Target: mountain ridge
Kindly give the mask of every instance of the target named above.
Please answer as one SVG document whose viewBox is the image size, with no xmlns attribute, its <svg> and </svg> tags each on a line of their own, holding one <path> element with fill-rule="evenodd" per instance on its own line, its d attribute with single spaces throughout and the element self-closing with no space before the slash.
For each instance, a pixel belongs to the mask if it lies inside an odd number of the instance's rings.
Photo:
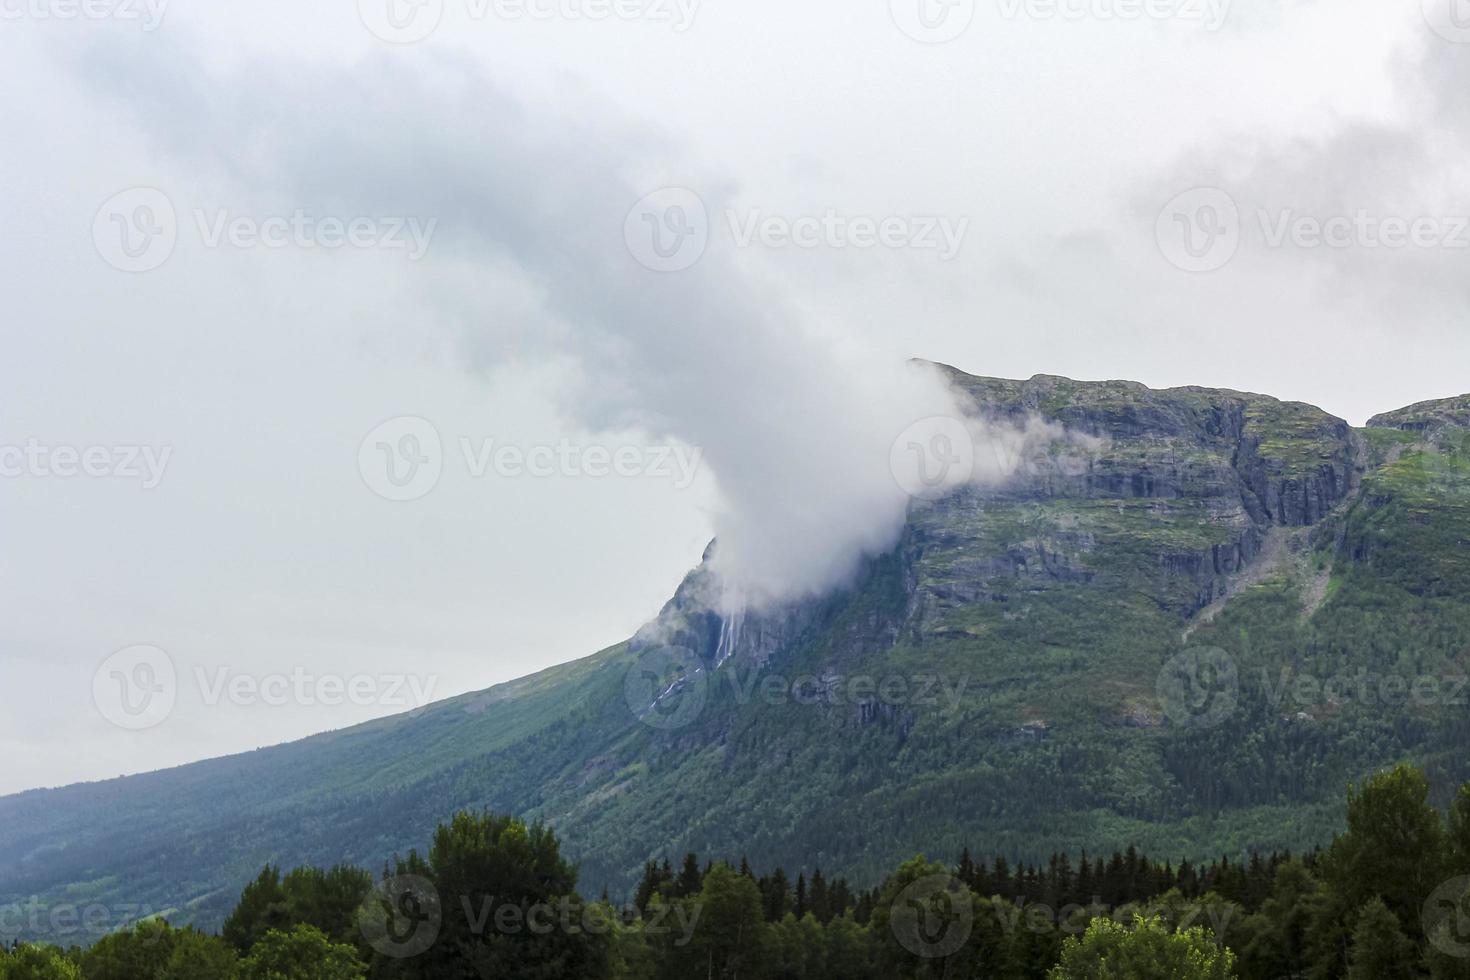
<svg viewBox="0 0 1470 980">
<path fill-rule="evenodd" d="M 1453 773 L 1466 714 L 1453 705 L 1390 712 L 1259 701 L 1255 670 L 1388 664 L 1391 651 L 1372 631 L 1385 620 L 1421 632 L 1394 669 L 1464 670 L 1470 623 L 1452 604 L 1470 594 L 1470 512 L 1461 395 L 1383 413 L 1361 430 L 1309 404 L 1198 386 L 1156 390 L 1133 382 L 1080 382 L 1043 374 L 1024 381 L 977 377 L 940 365 L 980 415 L 1013 422 L 1033 415 L 1107 443 L 1094 452 L 1050 445 L 998 488 L 971 487 L 913 508 L 900 541 L 836 594 L 734 619 L 709 601 L 707 553 L 648 627 L 594 655 L 413 712 L 264 749 L 144 774 L 0 798 L 0 901 L 135 903 L 209 926 L 261 864 L 350 861 L 372 867 L 417 841 L 452 808 L 486 806 L 551 821 L 577 850 L 588 886 L 624 888 L 643 859 L 694 850 L 843 872 L 859 881 L 918 849 L 986 843 L 1015 856 L 1136 842 L 1164 855 L 1205 856 L 1224 848 L 1310 847 L 1332 829 L 1340 782 L 1406 754 Z M 1197 646 L 1223 650 L 1240 677 L 1237 711 L 1213 727 L 1177 725 L 1158 683 L 1185 634 Z M 963 693 L 951 708 L 848 692 L 854 678 L 914 680 L 931 675 Z M 668 712 L 641 703 L 644 667 L 703 671 L 705 682 L 676 688 Z M 792 681 L 770 704 L 745 685 L 749 678 Z M 696 693 L 703 699 L 682 724 L 669 724 Z"/>
</svg>

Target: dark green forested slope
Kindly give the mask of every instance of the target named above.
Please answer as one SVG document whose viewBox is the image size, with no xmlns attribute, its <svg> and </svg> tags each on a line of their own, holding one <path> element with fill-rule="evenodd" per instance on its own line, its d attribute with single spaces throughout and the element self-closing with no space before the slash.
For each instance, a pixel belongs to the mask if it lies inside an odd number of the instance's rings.
<svg viewBox="0 0 1470 980">
<path fill-rule="evenodd" d="M 1470 672 L 1470 458 L 1461 400 L 1413 406 L 1359 431 L 1311 406 L 1233 392 L 1035 378 L 1026 383 L 952 375 L 980 414 L 1023 425 L 1041 418 L 1059 426 L 1006 483 L 915 506 L 901 541 L 843 593 L 786 609 L 723 615 L 711 601 L 708 571 L 693 571 L 655 624 L 630 641 L 574 664 L 380 723 L 161 773 L 0 799 L 0 905 L 38 896 L 44 902 L 127 904 L 215 927 L 259 866 L 352 862 L 370 867 L 424 839 L 448 811 L 482 807 L 548 821 L 571 842 L 585 892 L 629 888 L 650 856 L 747 853 L 754 862 L 875 882 L 908 856 L 974 850 L 1028 860 L 1131 842 L 1162 858 L 1307 848 L 1331 837 L 1346 781 L 1405 758 L 1424 764 L 1439 787 L 1470 778 L 1470 694 L 1457 680 Z M 650 667 L 700 671 L 649 713 Z"/>
<path fill-rule="evenodd" d="M 650 861 L 626 900 L 586 898 L 553 830 L 494 813 L 457 813 L 439 825 L 426 849 L 396 858 L 380 877 L 361 867 L 265 869 L 247 885 L 218 935 L 154 918 L 114 931 L 88 947 L 0 943 L 0 980 L 565 980 L 684 980 L 699 976 L 773 980 L 1281 980 L 1466 980 L 1470 975 L 1470 919 L 1470 783 L 1461 787 L 1446 813 L 1429 804 L 1431 786 L 1422 772 L 1404 764 L 1374 775 L 1348 792 L 1345 832 L 1309 856 L 1259 855 L 1204 864 L 1156 862 L 1131 847 L 1106 859 L 1055 854 L 1042 866 L 979 860 L 967 850 L 952 865 L 910 858 L 872 889 L 855 889 L 843 878 L 753 870 L 746 861 L 711 861 L 689 852 L 680 863 Z"/>
</svg>

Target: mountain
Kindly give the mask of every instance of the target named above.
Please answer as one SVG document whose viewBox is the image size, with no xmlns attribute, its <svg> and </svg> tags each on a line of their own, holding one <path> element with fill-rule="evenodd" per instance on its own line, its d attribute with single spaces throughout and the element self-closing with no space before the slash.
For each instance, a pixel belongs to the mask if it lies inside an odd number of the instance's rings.
<svg viewBox="0 0 1470 980">
<path fill-rule="evenodd" d="M 1154 855 L 1195 858 L 1324 844 L 1337 827 L 1344 784 L 1401 758 L 1424 764 L 1439 787 L 1470 779 L 1470 397 L 1423 403 L 1378 417 L 1361 430 L 1312 406 L 1243 392 L 1037 377 L 1023 383 L 946 371 L 981 416 L 1052 433 L 1011 465 L 1011 479 L 914 504 L 900 540 L 839 593 L 773 610 L 722 613 L 706 562 L 689 574 L 657 619 L 631 639 L 578 662 L 393 718 L 272 748 L 145 775 L 0 798 L 0 905 L 105 906 L 118 919 L 151 912 L 215 927 L 261 865 L 350 862 L 370 867 L 427 840 L 435 823 L 457 808 L 486 807 L 553 823 L 580 864 L 583 892 L 626 891 L 644 860 L 695 852 L 872 880 L 920 850 L 947 861 L 962 849 L 1025 859 L 1137 844 Z M 35 933 L 77 941 L 43 915 Z"/>
</svg>

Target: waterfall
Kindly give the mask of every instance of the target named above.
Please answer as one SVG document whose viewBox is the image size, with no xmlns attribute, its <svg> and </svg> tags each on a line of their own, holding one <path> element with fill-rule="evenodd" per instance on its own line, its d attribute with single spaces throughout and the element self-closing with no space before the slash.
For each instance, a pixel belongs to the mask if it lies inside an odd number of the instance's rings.
<svg viewBox="0 0 1470 980">
<path fill-rule="evenodd" d="M 743 626 L 744 610 L 742 606 L 722 619 L 715 657 L 715 669 L 719 669 L 737 650 L 740 640 Z"/>
<path fill-rule="evenodd" d="M 645 718 L 655 711 L 664 700 L 681 688 L 688 682 L 703 672 L 704 667 L 696 667 L 691 675 L 677 677 L 660 693 L 656 695 L 648 707 L 637 713 L 639 719 Z"/>
</svg>

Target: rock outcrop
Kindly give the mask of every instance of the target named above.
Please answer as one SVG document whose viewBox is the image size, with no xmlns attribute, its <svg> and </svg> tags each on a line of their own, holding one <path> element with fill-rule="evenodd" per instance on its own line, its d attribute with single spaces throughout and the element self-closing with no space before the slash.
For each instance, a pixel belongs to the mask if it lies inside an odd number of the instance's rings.
<svg viewBox="0 0 1470 980">
<path fill-rule="evenodd" d="M 1421 402 L 1407 407 L 1375 416 L 1368 421 L 1369 427 L 1390 428 L 1413 432 L 1421 432 L 1447 426 L 1470 428 L 1470 394 L 1448 398 Z"/>
<path fill-rule="evenodd" d="M 664 643 L 688 648 L 714 668 L 730 657 L 761 667 L 801 640 L 837 628 L 843 649 L 862 654 L 900 641 L 961 634 L 968 628 L 950 614 L 978 603 L 1012 605 L 1038 589 L 1144 579 L 1152 583 L 1154 600 L 1182 621 L 1227 594 L 1228 583 L 1256 559 L 1272 527 L 1312 527 L 1345 500 L 1358 476 L 1356 438 L 1349 424 L 1312 406 L 1248 393 L 1192 387 L 1156 391 L 1134 382 L 1080 382 L 1048 375 L 1021 381 L 976 377 L 944 367 L 973 415 L 1022 427 L 1041 422 L 1057 437 L 1031 458 L 1020 460 L 1014 475 L 997 487 L 966 487 L 935 503 L 916 502 L 901 540 L 890 557 L 903 601 L 869 604 L 855 617 L 840 597 L 769 610 L 721 610 L 707 561 L 690 575 L 661 614 L 634 642 L 641 646 Z M 885 570 L 875 560 L 852 592 L 863 593 Z"/>
</svg>

